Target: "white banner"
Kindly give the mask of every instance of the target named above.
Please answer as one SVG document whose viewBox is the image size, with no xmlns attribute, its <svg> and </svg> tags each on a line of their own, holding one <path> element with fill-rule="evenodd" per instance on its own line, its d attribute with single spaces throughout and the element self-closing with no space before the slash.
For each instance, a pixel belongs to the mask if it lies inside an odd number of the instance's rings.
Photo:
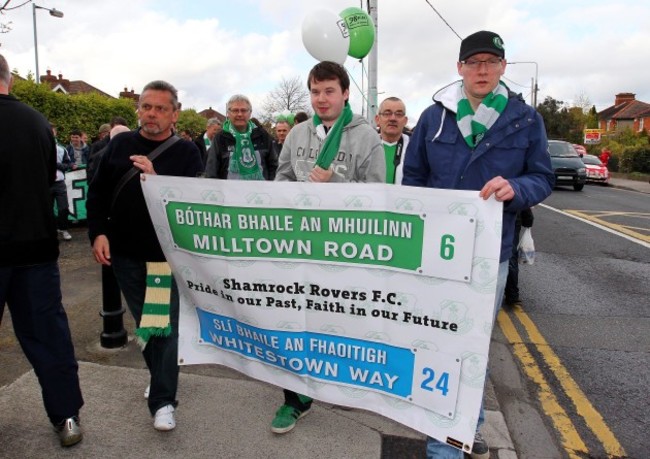
<svg viewBox="0 0 650 459">
<path fill-rule="evenodd" d="M 471 450 L 482 398 L 492 324 L 501 235 L 502 203 L 481 200 L 476 191 L 453 191 L 375 184 L 333 184 L 231 181 L 149 176 L 142 184 L 150 213 L 181 293 L 179 360 L 181 364 L 219 363 L 234 368 L 250 376 L 331 403 L 372 410 L 461 449 Z"/>
</svg>

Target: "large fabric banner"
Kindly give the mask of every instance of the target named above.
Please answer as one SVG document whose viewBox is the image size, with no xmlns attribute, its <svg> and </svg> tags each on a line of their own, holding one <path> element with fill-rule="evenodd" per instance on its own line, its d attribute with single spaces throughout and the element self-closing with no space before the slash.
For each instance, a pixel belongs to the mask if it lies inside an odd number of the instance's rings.
<svg viewBox="0 0 650 459">
<path fill-rule="evenodd" d="M 79 221 L 86 220 L 87 216 L 86 211 L 86 199 L 88 186 L 85 165 L 84 167 L 71 171 L 66 172 L 65 177 L 69 207 L 69 220 L 74 221 Z"/>
<path fill-rule="evenodd" d="M 502 203 L 481 200 L 476 191 L 453 191 L 375 184 L 335 184 L 228 181 L 157 176 L 147 176 L 142 185 L 152 219 L 181 293 L 179 360 L 181 364 L 219 363 L 234 368 L 250 376 L 327 402 L 371 410 L 464 450 L 470 452 L 482 398 L 493 317 L 501 233 Z"/>
</svg>

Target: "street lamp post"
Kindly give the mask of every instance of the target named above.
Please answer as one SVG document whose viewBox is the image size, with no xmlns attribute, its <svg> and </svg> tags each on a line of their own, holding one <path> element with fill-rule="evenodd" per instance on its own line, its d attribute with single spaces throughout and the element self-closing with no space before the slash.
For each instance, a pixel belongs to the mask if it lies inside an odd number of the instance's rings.
<svg viewBox="0 0 650 459">
<path fill-rule="evenodd" d="M 533 108 L 536 108 L 537 104 L 538 82 L 538 63 L 534 61 L 519 61 L 515 62 L 508 62 L 508 64 L 535 64 L 535 77 L 531 94 L 531 100 Z"/>
<path fill-rule="evenodd" d="M 37 32 L 36 15 L 36 10 L 41 9 L 49 11 L 50 15 L 54 17 L 61 18 L 65 15 L 60 11 L 53 8 L 52 9 L 39 6 L 33 3 L 32 2 L 33 10 L 33 19 L 34 39 L 35 53 L 36 75 L 36 80 L 37 84 L 40 83 L 39 61 L 38 56 Z"/>
</svg>

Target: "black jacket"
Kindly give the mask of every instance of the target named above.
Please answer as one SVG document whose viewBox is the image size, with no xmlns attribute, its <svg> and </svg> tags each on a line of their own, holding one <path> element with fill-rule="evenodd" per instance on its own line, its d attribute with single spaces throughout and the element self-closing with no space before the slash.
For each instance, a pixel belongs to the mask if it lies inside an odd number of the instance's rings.
<svg viewBox="0 0 650 459">
<path fill-rule="evenodd" d="M 205 142 L 203 137 L 207 131 L 203 131 L 199 136 L 194 139 L 194 142 L 200 152 L 202 160 L 204 165 L 206 164 L 207 156 L 207 152 Z"/>
<path fill-rule="evenodd" d="M 0 94 L 0 266 L 22 266 L 56 261 L 59 254 L 58 242 L 50 188 L 56 179 L 56 144 L 48 121 L 38 112 L 11 96 Z"/>
<path fill-rule="evenodd" d="M 205 177 L 212 178 L 227 179 L 231 155 L 235 147 L 235 139 L 233 135 L 228 132 L 222 131 L 215 136 L 211 146 L 207 153 L 207 158 L 205 172 Z M 256 154 L 258 154 L 263 175 L 266 180 L 274 180 L 279 159 L 273 154 L 272 138 L 263 128 L 255 127 L 252 131 L 251 138 Z"/>
<path fill-rule="evenodd" d="M 164 261 L 165 259 L 147 209 L 141 186 L 137 175 L 125 184 L 118 196 L 112 209 L 113 193 L 122 176 L 133 167 L 129 156 L 134 155 L 147 155 L 163 142 L 151 141 L 141 136 L 139 130 L 117 134 L 108 144 L 89 188 L 86 205 L 89 236 L 92 244 L 98 235 L 106 235 L 109 240 L 111 252 L 141 261 Z M 158 175 L 197 177 L 203 170 L 199 153 L 195 145 L 190 141 L 179 140 L 153 160 L 154 169 Z"/>
</svg>

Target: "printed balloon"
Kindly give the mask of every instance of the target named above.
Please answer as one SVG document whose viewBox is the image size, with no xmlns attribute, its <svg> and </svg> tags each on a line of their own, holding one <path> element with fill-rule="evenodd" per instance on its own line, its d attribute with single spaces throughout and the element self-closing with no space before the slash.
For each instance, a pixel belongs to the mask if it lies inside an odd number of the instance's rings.
<svg viewBox="0 0 650 459">
<path fill-rule="evenodd" d="M 366 12 L 359 8 L 355 7 L 350 7 L 340 12 L 340 17 L 344 19 L 350 35 L 349 42 L 348 55 L 360 59 L 364 58 L 371 51 L 375 38 L 375 25 L 371 18 Z"/>
</svg>

